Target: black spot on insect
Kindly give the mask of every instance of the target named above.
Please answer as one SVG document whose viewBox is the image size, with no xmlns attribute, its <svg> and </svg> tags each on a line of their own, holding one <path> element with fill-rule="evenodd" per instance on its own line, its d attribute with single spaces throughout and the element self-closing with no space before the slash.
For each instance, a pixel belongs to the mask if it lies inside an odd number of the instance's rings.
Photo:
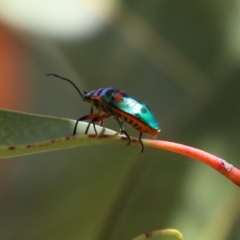
<svg viewBox="0 0 240 240">
<path fill-rule="evenodd" d="M 130 120 L 127 122 L 131 125 L 134 123 L 132 122 L 134 121 Z"/>
<path fill-rule="evenodd" d="M 142 113 L 146 113 L 148 111 L 143 107 L 142 106 L 141 111 Z"/>
</svg>

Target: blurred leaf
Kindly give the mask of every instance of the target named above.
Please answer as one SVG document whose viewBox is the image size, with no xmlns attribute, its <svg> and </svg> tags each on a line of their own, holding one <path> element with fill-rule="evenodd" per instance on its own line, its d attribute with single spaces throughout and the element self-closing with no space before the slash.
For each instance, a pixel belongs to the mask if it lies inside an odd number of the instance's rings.
<svg viewBox="0 0 240 240">
<path fill-rule="evenodd" d="M 142 240 L 146 239 L 157 240 L 183 240 L 183 236 L 182 235 L 178 230 L 172 229 L 166 229 L 162 230 L 159 230 L 151 232 L 148 232 L 137 237 L 131 240 Z"/>
</svg>

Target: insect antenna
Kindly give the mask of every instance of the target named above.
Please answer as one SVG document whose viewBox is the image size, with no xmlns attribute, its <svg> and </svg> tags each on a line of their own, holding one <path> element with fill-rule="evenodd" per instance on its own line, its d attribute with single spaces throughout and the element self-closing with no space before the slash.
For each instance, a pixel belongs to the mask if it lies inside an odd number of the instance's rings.
<svg viewBox="0 0 240 240">
<path fill-rule="evenodd" d="M 83 100 L 85 99 L 84 96 L 79 89 L 70 79 L 59 76 L 60 75 L 50 73 L 50 74 L 45 75 L 48 76 L 54 76 L 63 80 L 67 81 L 71 84 L 73 85 L 73 86 L 77 91 Z"/>
</svg>

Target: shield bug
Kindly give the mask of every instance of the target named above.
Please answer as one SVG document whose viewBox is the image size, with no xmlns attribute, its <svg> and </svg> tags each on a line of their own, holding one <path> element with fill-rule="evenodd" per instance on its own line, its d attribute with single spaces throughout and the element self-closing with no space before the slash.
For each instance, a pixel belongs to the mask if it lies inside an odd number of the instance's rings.
<svg viewBox="0 0 240 240">
<path fill-rule="evenodd" d="M 117 121 L 120 127 L 120 132 L 126 136 L 128 140 L 128 146 L 131 141 L 130 137 L 124 128 L 123 122 L 127 123 L 139 132 L 139 141 L 142 147 L 141 152 L 145 151 L 144 150 L 144 146 L 141 139 L 144 132 L 150 135 L 155 138 L 160 130 L 160 126 L 158 122 L 152 112 L 146 104 L 140 101 L 134 97 L 121 90 L 112 87 L 102 88 L 82 93 L 76 85 L 72 81 L 68 79 L 55 74 L 49 74 L 46 76 L 54 76 L 63 80 L 67 81 L 72 84 L 79 94 L 83 100 L 91 104 L 90 114 L 88 114 L 77 119 L 73 132 L 73 135 L 76 135 L 77 126 L 79 121 L 88 120 L 90 121 L 84 133 L 87 134 L 89 129 L 90 124 L 93 124 L 96 134 L 95 122 L 100 122 L 100 125 L 102 125 L 104 119 L 112 117 Z M 93 113 L 94 106 L 99 112 Z"/>
</svg>

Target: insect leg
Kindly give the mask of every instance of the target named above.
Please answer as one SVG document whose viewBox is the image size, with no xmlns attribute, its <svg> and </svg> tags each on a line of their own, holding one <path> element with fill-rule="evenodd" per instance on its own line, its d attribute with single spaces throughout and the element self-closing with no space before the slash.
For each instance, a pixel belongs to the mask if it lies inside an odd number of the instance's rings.
<svg viewBox="0 0 240 240">
<path fill-rule="evenodd" d="M 85 131 L 85 134 L 87 134 L 89 129 L 90 125 L 93 124 L 93 127 L 96 134 L 98 134 L 96 128 L 95 124 L 96 118 L 96 117 L 92 119 L 89 123 Z"/>
<path fill-rule="evenodd" d="M 92 105 L 90 110 L 90 114 L 93 114 L 93 105 Z"/>
<path fill-rule="evenodd" d="M 99 113 L 94 113 L 96 114 L 90 114 L 83 116 L 78 119 L 77 120 L 75 124 L 74 131 L 73 130 L 73 135 L 76 135 L 77 126 L 79 121 L 88 120 L 93 120 L 94 118 L 99 116 Z M 91 122 L 90 123 L 91 125 Z"/>
<path fill-rule="evenodd" d="M 119 119 L 120 118 L 116 116 L 116 119 L 120 127 L 120 130 L 121 134 L 125 134 L 128 140 L 127 146 L 128 145 L 130 145 L 131 141 L 131 139 L 127 132 L 124 130 L 123 122 Z"/>
<path fill-rule="evenodd" d="M 74 128 L 73 135 L 76 135 L 77 126 L 79 121 L 86 120 L 87 119 L 89 115 L 85 115 L 85 116 L 78 118 L 75 124 Z"/>
<path fill-rule="evenodd" d="M 96 119 L 93 121 L 91 122 L 93 123 L 96 134 L 97 134 L 95 126 L 95 123 L 94 122 L 98 120 Z M 93 114 L 93 105 L 92 105 L 90 110 L 90 114 Z M 102 126 L 103 125 L 103 121 L 99 121 L 98 125 Z"/>
<path fill-rule="evenodd" d="M 142 148 L 140 152 L 141 154 L 144 150 L 144 146 L 141 139 L 142 137 L 142 132 L 140 132 L 139 137 L 139 141 L 140 143 Z"/>
<path fill-rule="evenodd" d="M 101 116 L 97 116 L 90 121 L 85 131 L 85 134 L 87 134 L 91 123 L 92 123 L 96 134 L 97 134 L 96 128 L 95 125 L 96 120 L 97 121 L 101 123 L 104 121 L 102 120 L 108 117 L 107 115 L 99 115 Z"/>
<path fill-rule="evenodd" d="M 121 134 L 123 134 L 125 131 L 124 125 L 122 120 L 121 119 L 117 120 L 119 121 L 120 129 Z"/>
<path fill-rule="evenodd" d="M 87 120 L 91 120 L 88 125 L 85 131 L 85 134 L 87 134 L 91 123 L 92 124 L 93 124 L 96 135 L 97 133 L 95 125 L 96 120 L 97 121 L 101 121 L 101 123 L 104 119 L 110 117 L 107 115 L 100 115 L 100 113 L 97 113 L 93 114 L 89 114 L 79 118 L 76 122 L 75 125 L 73 133 L 73 135 L 76 135 L 77 126 L 79 121 Z"/>
</svg>

